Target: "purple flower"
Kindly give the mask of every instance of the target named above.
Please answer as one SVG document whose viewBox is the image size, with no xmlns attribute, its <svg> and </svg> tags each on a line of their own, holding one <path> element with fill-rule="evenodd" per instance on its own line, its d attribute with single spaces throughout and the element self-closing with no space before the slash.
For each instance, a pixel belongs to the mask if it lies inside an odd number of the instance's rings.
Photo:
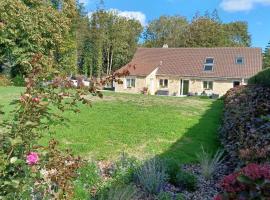
<svg viewBox="0 0 270 200">
<path fill-rule="evenodd" d="M 40 160 L 39 159 L 38 153 L 34 152 L 30 152 L 27 156 L 26 163 L 27 161 L 28 165 L 33 165 L 38 164 L 36 163 Z"/>
</svg>

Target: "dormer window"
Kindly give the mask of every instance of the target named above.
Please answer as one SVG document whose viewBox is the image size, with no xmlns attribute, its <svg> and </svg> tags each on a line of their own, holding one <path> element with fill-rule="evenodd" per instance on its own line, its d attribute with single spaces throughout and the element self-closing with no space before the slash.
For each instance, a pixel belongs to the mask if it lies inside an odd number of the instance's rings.
<svg viewBox="0 0 270 200">
<path fill-rule="evenodd" d="M 242 57 L 237 57 L 236 60 L 236 64 L 244 64 L 244 58 Z"/>
<path fill-rule="evenodd" d="M 213 71 L 214 62 L 214 58 L 209 57 L 205 59 L 204 67 L 204 71 Z"/>
</svg>

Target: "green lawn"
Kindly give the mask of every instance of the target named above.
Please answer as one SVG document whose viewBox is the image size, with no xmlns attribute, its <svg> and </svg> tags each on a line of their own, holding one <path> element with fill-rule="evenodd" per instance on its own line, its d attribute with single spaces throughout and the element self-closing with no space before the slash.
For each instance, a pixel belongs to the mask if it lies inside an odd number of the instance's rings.
<svg viewBox="0 0 270 200">
<path fill-rule="evenodd" d="M 146 158 L 150 156 L 159 155 L 166 157 L 172 157 L 182 162 L 191 162 L 196 161 L 195 153 L 200 151 L 201 144 L 207 149 L 214 151 L 218 147 L 217 136 L 217 131 L 223 106 L 222 102 L 194 97 L 184 98 L 135 95 L 106 92 L 103 99 L 93 98 L 93 105 L 91 108 L 80 104 L 81 113 L 77 114 L 69 112 L 64 114 L 70 121 L 70 126 L 60 126 L 55 128 L 56 135 L 51 136 L 57 138 L 61 143 L 63 148 L 68 148 L 72 149 L 74 153 L 81 155 L 86 158 L 97 159 L 115 159 L 120 153 L 124 151 L 139 158 Z M 19 94 L 22 88 L 0 88 L 0 104 L 5 105 L 5 110 L 11 110 L 7 103 Z M 46 139 L 40 142 L 44 143 L 51 137 L 47 135 Z"/>
</svg>

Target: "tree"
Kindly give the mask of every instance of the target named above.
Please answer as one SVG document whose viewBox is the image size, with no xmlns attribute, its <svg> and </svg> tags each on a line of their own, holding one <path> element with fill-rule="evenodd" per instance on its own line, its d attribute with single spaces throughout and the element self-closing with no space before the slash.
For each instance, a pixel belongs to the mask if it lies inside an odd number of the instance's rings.
<svg viewBox="0 0 270 200">
<path fill-rule="evenodd" d="M 223 23 L 220 19 L 216 10 L 211 13 L 207 12 L 203 15 L 200 15 L 200 13 L 196 13 L 190 23 L 184 17 L 178 16 L 174 16 L 170 17 L 166 16 L 161 16 L 160 18 L 149 23 L 144 34 L 145 41 L 143 46 L 150 47 L 161 47 L 165 44 L 167 44 L 171 47 L 216 47 L 239 46 L 250 46 L 250 36 L 248 32 L 248 27 L 247 23 L 243 22 Z"/>
<path fill-rule="evenodd" d="M 161 47 L 165 44 L 167 44 L 171 47 L 181 47 L 186 46 L 186 40 L 185 42 L 184 31 L 185 33 L 187 26 L 188 28 L 188 22 L 186 18 L 181 16 L 162 16 L 158 19 L 154 20 L 148 25 L 144 34 L 145 44 L 143 44 L 147 47 Z"/>
<path fill-rule="evenodd" d="M 270 42 L 269 42 L 264 52 L 263 57 L 263 68 L 266 69 L 264 68 L 269 68 L 270 66 Z"/>
<path fill-rule="evenodd" d="M 108 75 L 112 73 L 114 70 L 118 69 L 128 62 L 132 57 L 136 49 L 139 37 L 142 31 L 142 27 L 140 23 L 136 20 L 132 20 L 119 16 L 117 12 L 113 11 L 99 10 L 91 14 L 90 23 L 90 42 L 87 48 L 91 50 L 91 59 L 87 59 L 92 61 L 93 65 L 91 74 L 99 77 L 104 74 Z"/>
<path fill-rule="evenodd" d="M 0 26 L 0 63 L 6 67 L 15 69 L 16 73 L 27 74 L 31 68 L 30 62 L 34 54 L 38 53 L 42 55 L 42 63 L 44 67 L 51 68 L 53 67 L 60 71 L 65 70 L 73 71 L 76 67 L 76 49 L 74 44 L 75 36 L 73 26 L 74 22 L 73 19 L 76 14 L 76 4 L 75 0 L 60 1 L 62 6 L 58 7 L 57 1 L 23 0 L 7 0 L 0 2 L 0 17 L 1 21 Z"/>
</svg>

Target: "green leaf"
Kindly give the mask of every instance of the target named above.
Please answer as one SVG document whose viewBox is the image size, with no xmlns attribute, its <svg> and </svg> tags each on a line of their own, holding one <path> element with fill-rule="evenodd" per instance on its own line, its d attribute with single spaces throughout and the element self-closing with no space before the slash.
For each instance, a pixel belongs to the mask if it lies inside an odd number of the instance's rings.
<svg viewBox="0 0 270 200">
<path fill-rule="evenodd" d="M 15 139 L 11 139 L 11 145 L 14 146 L 19 145 L 17 144 L 22 144 L 22 142 L 23 142 L 21 137 L 16 137 Z"/>
<path fill-rule="evenodd" d="M 242 183 L 247 184 L 253 184 L 254 183 L 249 177 L 242 175 L 241 175 L 237 177 L 237 180 Z"/>
</svg>

